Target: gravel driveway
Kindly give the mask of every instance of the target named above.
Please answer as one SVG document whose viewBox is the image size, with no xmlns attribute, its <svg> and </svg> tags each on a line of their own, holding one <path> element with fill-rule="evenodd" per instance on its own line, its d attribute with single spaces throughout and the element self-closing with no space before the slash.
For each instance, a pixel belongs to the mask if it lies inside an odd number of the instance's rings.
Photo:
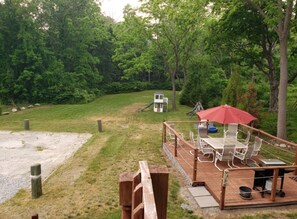
<svg viewBox="0 0 297 219">
<path fill-rule="evenodd" d="M 87 133 L 82 134 L 80 133 L 62 133 L 40 132 L 24 131 L 20 132 L 0 131 L 0 203 L 1 203 L 15 195 L 18 190 L 22 188 L 30 188 L 30 167 L 37 163 L 41 163 L 42 175 L 43 180 L 50 175 L 52 171 L 60 165 L 67 159 L 73 155 L 92 135 Z"/>
</svg>

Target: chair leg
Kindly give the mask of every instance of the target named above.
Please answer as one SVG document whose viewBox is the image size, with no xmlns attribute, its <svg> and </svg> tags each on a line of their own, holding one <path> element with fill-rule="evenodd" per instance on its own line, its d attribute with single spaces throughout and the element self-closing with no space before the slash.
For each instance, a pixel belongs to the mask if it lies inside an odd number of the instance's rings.
<svg viewBox="0 0 297 219">
<path fill-rule="evenodd" d="M 240 168 L 234 164 L 234 159 L 232 159 L 232 166 L 238 168 Z"/>
<path fill-rule="evenodd" d="M 214 156 L 212 160 L 213 161 L 205 160 L 201 160 L 199 156 L 198 157 L 198 161 L 201 162 L 213 162 L 214 160 Z M 210 157 L 210 154 L 209 155 Z M 204 156 L 204 155 L 203 154 L 203 156 Z"/>
<path fill-rule="evenodd" d="M 215 158 L 215 167 L 220 171 L 222 171 L 217 165 L 218 158 Z"/>
</svg>

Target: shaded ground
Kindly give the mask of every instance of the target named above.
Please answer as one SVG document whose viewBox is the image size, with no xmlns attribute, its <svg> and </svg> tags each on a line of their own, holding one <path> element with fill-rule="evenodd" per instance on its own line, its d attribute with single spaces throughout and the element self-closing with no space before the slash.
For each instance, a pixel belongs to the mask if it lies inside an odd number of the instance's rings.
<svg viewBox="0 0 297 219">
<path fill-rule="evenodd" d="M 36 132 L 26 131 L 20 132 L 0 131 L 0 203 L 15 195 L 18 190 L 22 188 L 28 188 L 30 185 L 30 166 L 40 162 L 42 171 L 42 180 L 46 179 L 52 172 L 68 158 L 90 138 L 92 134 L 66 133 Z"/>
</svg>

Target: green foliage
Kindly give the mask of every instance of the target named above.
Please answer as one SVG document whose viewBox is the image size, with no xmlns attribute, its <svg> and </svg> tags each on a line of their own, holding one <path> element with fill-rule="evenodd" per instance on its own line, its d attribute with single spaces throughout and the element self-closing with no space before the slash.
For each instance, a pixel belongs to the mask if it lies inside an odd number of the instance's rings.
<svg viewBox="0 0 297 219">
<path fill-rule="evenodd" d="M 240 78 L 239 69 L 236 65 L 232 70 L 231 76 L 228 82 L 228 84 L 223 94 L 222 104 L 227 104 L 231 106 L 237 106 L 237 101 L 240 94 L 239 95 L 240 83 Z"/>
<path fill-rule="evenodd" d="M 263 112 L 262 111 L 261 116 L 259 123 L 259 128 L 263 130 L 268 133 L 276 136 L 277 130 L 276 123 L 277 125 L 277 113 L 273 112 Z"/>
<path fill-rule="evenodd" d="M 259 114 L 260 107 L 259 102 L 257 98 L 257 93 L 254 82 L 252 80 L 248 85 L 248 87 L 245 94 L 241 95 L 238 100 L 238 106 L 244 110 L 248 112 L 254 116 L 259 119 L 260 117 L 260 112 Z"/>
<path fill-rule="evenodd" d="M 108 84 L 104 87 L 105 92 L 108 94 L 124 93 L 129 92 L 134 92 L 139 91 L 148 90 L 152 88 L 152 86 L 151 84 L 147 82 L 142 82 L 137 81 L 133 82 L 115 82 Z"/>
<path fill-rule="evenodd" d="M 195 105 L 199 100 L 205 108 L 216 106 L 220 104 L 221 100 L 221 96 L 222 92 L 226 85 L 226 80 L 220 76 L 223 74 L 221 69 L 212 64 L 210 57 L 205 55 L 200 57 L 195 58 L 191 63 L 189 67 L 187 82 L 182 91 L 180 98 L 180 104 L 190 105 L 191 106 Z"/>
<path fill-rule="evenodd" d="M 93 0 L 74 1 L 70 0 L 28 1 L 19 0 L 15 1 L 6 1 L 0 4 L 0 39 L 1 43 L 0 52 L 0 62 L 2 67 L 0 70 L 0 96 L 4 103 L 10 103 L 12 99 L 17 103 L 24 102 L 71 103 L 88 102 L 94 99 L 100 92 L 102 80 L 99 70 L 106 71 L 111 70 L 110 63 L 109 67 L 103 68 L 100 64 L 100 58 L 104 58 L 107 66 L 111 59 L 111 32 L 103 17 L 97 4 Z"/>
</svg>

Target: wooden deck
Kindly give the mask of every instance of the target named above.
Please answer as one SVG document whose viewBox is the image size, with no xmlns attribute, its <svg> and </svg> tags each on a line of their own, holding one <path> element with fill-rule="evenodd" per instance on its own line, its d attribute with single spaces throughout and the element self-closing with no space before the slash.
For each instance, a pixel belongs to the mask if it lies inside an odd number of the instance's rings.
<svg viewBox="0 0 297 219">
<path fill-rule="evenodd" d="M 284 205 L 293 204 L 297 204 L 297 176 L 293 175 L 293 172 L 285 174 L 283 189 L 285 193 L 285 197 L 276 196 L 274 201 L 270 200 L 272 195 L 265 193 L 263 198 L 260 192 L 252 189 L 252 199 L 248 200 L 244 200 L 239 194 L 239 186 L 247 186 L 253 189 L 254 177 L 255 171 L 251 169 L 243 170 L 240 168 L 233 168 L 229 173 L 226 189 L 223 208 L 221 205 L 221 209 L 232 208 L 254 207 Z M 196 181 L 193 181 L 193 175 L 194 161 L 193 148 L 186 144 L 181 145 L 177 147 L 177 156 L 174 156 L 174 144 L 168 142 L 163 144 L 163 148 L 168 157 L 170 158 L 174 165 L 184 176 L 186 180 L 194 186 L 204 185 L 217 201 L 221 204 L 222 184 L 223 172 L 219 171 L 212 162 L 197 162 L 197 168 Z M 228 168 L 227 163 L 218 161 L 218 165 L 221 169 Z M 247 167 L 242 165 L 239 160 L 235 159 L 235 165 L 242 167 Z M 279 188 L 281 180 L 279 176 L 277 183 L 277 188 Z M 202 159 L 211 161 L 211 158 L 204 158 Z"/>
</svg>

